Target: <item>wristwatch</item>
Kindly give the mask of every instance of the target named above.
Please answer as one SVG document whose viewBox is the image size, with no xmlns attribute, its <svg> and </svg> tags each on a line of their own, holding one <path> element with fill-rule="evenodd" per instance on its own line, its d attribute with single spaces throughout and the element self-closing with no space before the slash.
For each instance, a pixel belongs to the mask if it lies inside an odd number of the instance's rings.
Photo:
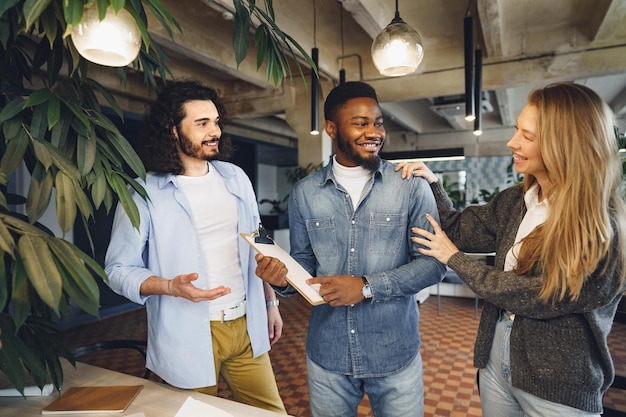
<svg viewBox="0 0 626 417">
<path fill-rule="evenodd" d="M 361 291 L 362 294 L 365 299 L 371 299 L 373 296 L 371 288 L 368 281 L 367 281 L 366 277 L 363 276 L 362 278 L 364 285 Z"/>
</svg>

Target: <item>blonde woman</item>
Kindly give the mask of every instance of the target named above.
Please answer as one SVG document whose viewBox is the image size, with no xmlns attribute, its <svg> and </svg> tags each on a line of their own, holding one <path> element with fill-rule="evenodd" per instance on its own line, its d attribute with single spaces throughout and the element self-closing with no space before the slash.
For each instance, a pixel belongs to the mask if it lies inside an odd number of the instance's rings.
<svg viewBox="0 0 626 417">
<path fill-rule="evenodd" d="M 430 183 L 437 201 L 441 227 L 429 216 L 434 233 L 415 227 L 413 241 L 421 245 L 420 252 L 434 257 L 454 270 L 485 302 L 476 340 L 474 363 L 478 370 L 483 417 L 536 416 L 599 416 L 602 412 L 602 397 L 614 378 L 614 368 L 606 342 L 618 303 L 625 289 L 626 241 L 626 207 L 619 191 L 622 175 L 614 132 L 612 112 L 595 92 L 584 86 L 571 83 L 557 83 L 532 92 L 518 119 L 515 133 L 507 145 L 512 151 L 515 170 L 524 176 L 524 183 L 502 191 L 489 203 L 456 212 L 436 176 L 422 163 L 401 166 L 403 176 L 422 176 Z M 496 252 L 495 267 L 487 266 L 470 258 L 463 252 Z"/>
</svg>

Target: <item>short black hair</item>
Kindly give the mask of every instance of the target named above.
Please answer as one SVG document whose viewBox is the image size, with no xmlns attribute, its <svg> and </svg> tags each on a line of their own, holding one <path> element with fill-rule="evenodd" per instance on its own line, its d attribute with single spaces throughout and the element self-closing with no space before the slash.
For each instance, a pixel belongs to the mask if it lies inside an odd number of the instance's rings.
<svg viewBox="0 0 626 417">
<path fill-rule="evenodd" d="M 331 90 L 325 101 L 324 108 L 324 115 L 326 120 L 333 120 L 333 119 L 338 108 L 345 104 L 349 100 L 355 98 L 360 98 L 365 97 L 374 99 L 378 104 L 378 99 L 375 89 L 366 83 L 354 81 L 340 84 Z"/>
</svg>

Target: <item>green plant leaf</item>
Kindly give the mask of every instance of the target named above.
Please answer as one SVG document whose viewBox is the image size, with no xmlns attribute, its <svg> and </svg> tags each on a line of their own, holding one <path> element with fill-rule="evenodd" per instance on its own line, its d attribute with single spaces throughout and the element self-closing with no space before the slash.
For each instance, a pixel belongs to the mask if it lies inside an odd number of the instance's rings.
<svg viewBox="0 0 626 417">
<path fill-rule="evenodd" d="M 29 313 L 31 304 L 30 293 L 30 285 L 28 281 L 24 263 L 21 257 L 16 257 L 14 264 L 12 278 L 12 284 L 11 311 L 16 328 L 21 327 L 26 320 Z"/>
<path fill-rule="evenodd" d="M 82 217 L 87 219 L 93 217 L 93 211 L 92 206 L 85 191 L 80 186 L 77 182 L 72 181 L 74 189 L 75 201 L 81 213 Z"/>
<path fill-rule="evenodd" d="M 18 331 L 18 336 L 26 347 L 20 351 L 20 358 L 24 365 L 29 371 L 31 375 L 39 386 L 42 388 L 46 381 L 47 372 L 45 363 L 45 359 L 39 339 L 28 324 L 20 327 Z"/>
<path fill-rule="evenodd" d="M 69 111 L 66 109 L 61 108 L 60 113 L 60 118 L 58 122 L 55 126 L 51 128 L 50 143 L 53 146 L 59 149 L 62 148 L 69 135 L 70 128 L 73 118 Z"/>
<path fill-rule="evenodd" d="M 23 7 L 23 13 L 25 21 L 25 26 L 27 30 L 30 29 L 34 22 L 39 18 L 43 11 L 47 8 L 51 1 L 52 0 L 25 0 Z"/>
<path fill-rule="evenodd" d="M 15 242 L 10 232 L 4 223 L 5 222 L 0 222 L 0 250 L 8 254 L 14 259 Z M 4 253 L 0 253 L 0 260 L 4 260 Z M 4 270 L 0 270 L 0 273 L 4 273 Z M 0 292 L 2 287 L 0 285 Z M 2 309 L 0 305 L 0 312 Z"/>
<path fill-rule="evenodd" d="M 122 158 L 132 171 L 139 177 L 145 179 L 146 173 L 144 165 L 132 146 L 128 142 L 118 131 L 117 133 L 107 132 L 107 137 L 115 150 L 117 150 Z"/>
<path fill-rule="evenodd" d="M 74 26 L 78 24 L 82 18 L 84 5 L 84 0 L 63 0 L 63 11 L 65 19 L 68 25 Z"/>
<path fill-rule="evenodd" d="M 27 215 L 30 221 L 33 222 L 37 221 L 44 213 L 49 205 L 52 192 L 53 182 L 53 176 L 50 171 L 46 171 L 42 164 L 38 163 L 33 170 L 27 199 L 26 209 Z"/>
<path fill-rule="evenodd" d="M 95 179 L 91 185 L 91 194 L 92 200 L 96 209 L 98 209 L 104 200 L 104 199 L 108 185 L 107 184 L 105 175 L 99 175 L 95 174 Z"/>
<path fill-rule="evenodd" d="M 59 121 L 61 112 L 60 105 L 61 107 L 60 100 L 55 96 L 51 96 L 48 105 L 48 113 L 47 115 L 48 129 L 52 129 Z"/>
<path fill-rule="evenodd" d="M 248 51 L 250 31 L 250 15 L 247 8 L 242 4 L 241 0 L 234 0 L 234 4 L 236 11 L 234 18 L 233 38 L 233 46 L 237 67 L 245 58 Z"/>
<path fill-rule="evenodd" d="M 56 265 L 45 238 L 28 234 L 24 234 L 18 241 L 18 249 L 20 257 L 24 263 L 24 267 L 30 282 L 42 301 L 54 311 L 58 313 L 59 302 L 62 294 L 62 278 Z"/>
<path fill-rule="evenodd" d="M 114 10 L 116 14 L 123 8 L 124 8 L 125 2 L 125 0 L 110 0 L 110 3 Z"/>
<path fill-rule="evenodd" d="M 99 289 L 92 275 L 85 267 L 81 260 L 76 255 L 71 248 L 66 247 L 59 238 L 50 242 L 50 247 L 56 257 L 58 267 L 60 271 L 66 272 L 62 274 L 64 284 L 63 288 L 74 302 L 76 302 L 79 308 L 95 317 L 99 317 Z"/>
<path fill-rule="evenodd" d="M 21 96 L 17 96 L 19 97 L 14 98 L 7 103 L 0 111 L 0 123 L 3 123 L 8 120 L 11 119 L 20 113 L 23 109 L 24 100 Z"/>
<path fill-rule="evenodd" d="M 156 0 L 143 0 L 142 2 L 153 14 L 161 24 L 161 25 L 168 33 L 169 37 L 173 39 L 172 25 L 179 33 L 183 33 L 182 27 L 179 24 L 174 18 L 163 6 L 160 1 Z"/>
<path fill-rule="evenodd" d="M 48 101 L 50 99 L 51 93 L 47 88 L 43 88 L 35 91 L 29 95 L 29 96 L 26 100 L 23 105 L 24 108 L 29 107 L 34 107 L 38 105 Z"/>
<path fill-rule="evenodd" d="M 7 274 L 7 265 L 5 261 L 5 255 L 0 256 L 0 311 L 5 311 L 5 307 L 7 306 L 8 298 L 9 294 L 8 293 L 10 287 L 9 278 Z M 14 257 L 14 256 L 11 252 L 11 256 Z"/>
<path fill-rule="evenodd" d="M 113 173 L 109 179 L 109 183 L 119 199 L 121 205 L 127 214 L 132 225 L 137 229 L 139 228 L 140 221 L 138 209 L 125 183 L 117 173 Z"/>
<path fill-rule="evenodd" d="M 84 82 L 84 85 L 94 90 L 97 90 L 107 102 L 109 105 L 122 120 L 123 118 L 123 113 L 120 107 L 111 93 L 104 87 L 99 83 L 91 78 L 87 78 Z"/>
<path fill-rule="evenodd" d="M 53 163 L 53 159 L 50 151 L 50 147 L 45 145 L 47 143 L 37 140 L 32 140 L 31 143 L 32 143 L 34 152 L 37 159 L 44 167 L 47 170 L 49 170 Z"/>
<path fill-rule="evenodd" d="M 23 159 L 28 146 L 29 141 L 25 131 L 19 129 L 18 135 L 7 142 L 5 152 L 0 161 L 0 171 L 9 174 L 16 170 Z"/>
<path fill-rule="evenodd" d="M 33 113 L 30 125 L 30 133 L 33 138 L 44 140 L 45 136 L 48 126 L 47 120 L 48 108 L 47 101 L 38 105 L 33 109 Z"/>
<path fill-rule="evenodd" d="M 45 153 L 53 162 L 56 167 L 63 172 L 72 179 L 76 181 L 79 181 L 81 177 L 80 173 L 75 164 L 71 161 L 62 153 L 56 148 L 48 143 L 49 142 L 35 140 L 34 142 L 39 146 L 39 151 L 43 154 L 42 148 L 45 149 Z"/>
<path fill-rule="evenodd" d="M 78 135 L 77 139 L 76 156 L 77 165 L 81 175 L 85 175 L 91 171 L 95 161 L 97 150 L 97 140 L 91 135 L 88 136 Z"/>
<path fill-rule="evenodd" d="M 20 357 L 20 351 L 26 348 L 23 343 L 16 335 L 16 329 L 11 317 L 4 314 L 0 314 L 0 340 L 2 343 L 2 349 L 0 349 L 0 368 L 19 392 L 23 394 L 25 383 L 25 376 L 21 361 L 15 359 Z"/>
<path fill-rule="evenodd" d="M 12 8 L 18 3 L 22 0 L 4 0 L 0 6 L 0 16 L 4 15 L 4 13 L 8 10 Z"/>
<path fill-rule="evenodd" d="M 48 8 L 41 14 L 40 19 L 41 24 L 45 35 L 49 43 L 41 42 L 41 46 L 46 46 L 49 54 L 50 49 L 58 35 L 58 25 L 56 17 L 54 11 L 54 7 Z"/>
<path fill-rule="evenodd" d="M 56 199 L 57 220 L 63 234 L 66 234 L 73 226 L 76 219 L 76 203 L 74 185 L 73 187 L 72 179 L 66 175 L 63 171 L 59 171 L 56 175 L 55 179 Z"/>
</svg>

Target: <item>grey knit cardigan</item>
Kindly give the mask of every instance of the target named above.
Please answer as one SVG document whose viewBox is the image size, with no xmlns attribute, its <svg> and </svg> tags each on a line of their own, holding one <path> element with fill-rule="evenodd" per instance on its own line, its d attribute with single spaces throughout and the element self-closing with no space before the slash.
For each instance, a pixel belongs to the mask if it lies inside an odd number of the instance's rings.
<svg viewBox="0 0 626 417">
<path fill-rule="evenodd" d="M 460 212 L 454 209 L 439 181 L 431 185 L 436 199 L 443 229 L 461 251 L 451 257 L 448 264 L 472 290 L 485 301 L 475 344 L 474 365 L 478 368 L 484 368 L 488 361 L 497 321 L 502 308 L 516 314 L 510 337 L 511 350 L 510 365 L 513 386 L 538 397 L 593 413 L 602 413 L 602 396 L 614 379 L 614 366 L 608 349 L 607 340 L 619 301 L 625 289 L 620 283 L 620 277 L 624 272 L 619 264 L 617 239 L 613 240 L 610 254 L 587 280 L 578 300 L 572 301 L 566 299 L 553 305 L 542 302 L 538 297 L 541 284 L 539 273 L 532 275 L 519 275 L 511 271 L 503 272 L 505 257 L 514 242 L 519 226 L 526 211 L 521 184 L 498 193 L 488 204 L 468 207 Z M 464 252 L 496 252 L 495 266 L 491 267 L 468 256 Z"/>
</svg>

